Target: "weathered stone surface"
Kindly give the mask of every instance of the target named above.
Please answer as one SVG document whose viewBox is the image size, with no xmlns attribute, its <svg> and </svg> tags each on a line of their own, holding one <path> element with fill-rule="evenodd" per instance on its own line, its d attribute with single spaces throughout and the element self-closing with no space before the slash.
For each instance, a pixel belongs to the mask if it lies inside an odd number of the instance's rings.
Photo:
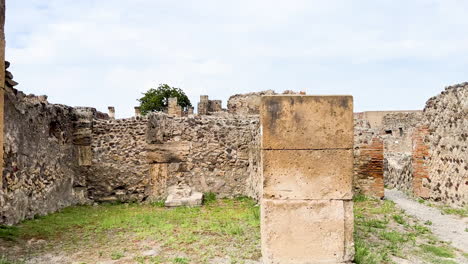
<svg viewBox="0 0 468 264">
<path fill-rule="evenodd" d="M 148 161 L 151 163 L 166 163 L 181 162 L 186 161 L 190 148 L 190 142 L 182 142 L 177 141 L 173 142 L 167 142 L 163 144 L 149 144 L 146 149 L 147 153 Z"/>
<path fill-rule="evenodd" d="M 262 252 L 264 264 L 297 264 L 320 263 L 341 263 L 351 261 L 353 257 L 352 250 L 348 251 L 348 247 L 352 246 L 352 220 L 346 218 L 352 215 L 352 204 L 343 201 L 331 200 L 314 200 L 310 201 L 288 200 L 278 200 L 262 199 L 262 213 L 261 211 L 262 223 L 261 229 L 262 237 Z"/>
<path fill-rule="evenodd" d="M 192 207 L 197 206 L 201 206 L 203 198 L 203 194 L 199 192 L 194 192 L 190 187 L 183 185 L 178 185 L 176 186 L 172 186 L 168 188 L 168 196 L 165 202 L 165 206 L 168 207 L 189 206 Z"/>
<path fill-rule="evenodd" d="M 353 151 L 342 149 L 338 150 L 335 149 L 331 150 L 263 150 L 263 198 L 288 199 L 352 199 Z"/>
<path fill-rule="evenodd" d="M 259 118 L 254 116 L 248 117 L 229 115 L 211 115 L 205 116 L 171 117 L 164 114 L 156 113 L 149 116 L 147 136 L 148 145 L 146 148 L 150 162 L 167 163 L 167 176 L 165 181 L 153 187 L 160 189 L 153 191 L 164 196 L 169 186 L 181 184 L 186 184 L 202 192 L 214 192 L 220 197 L 233 197 L 243 195 L 259 198 L 261 187 L 261 173 L 259 167 L 260 154 L 259 139 Z"/>
<path fill-rule="evenodd" d="M 414 149 L 419 152 L 419 160 L 426 162 L 419 167 L 427 169 L 429 176 L 429 180 L 422 180 L 423 187 L 428 188 L 430 192 L 431 199 L 449 204 L 453 206 L 463 207 L 468 205 L 468 93 L 468 84 L 467 82 L 448 87 L 439 95 L 428 100 L 424 110 L 425 120 L 429 133 L 424 140 L 428 148 L 428 153 L 424 155 L 425 150 L 418 148 Z"/>
<path fill-rule="evenodd" d="M 262 149 L 317 149 L 346 148 L 351 149 L 353 145 L 353 96 L 298 96 L 262 96 L 261 112 L 266 113 L 261 116 L 262 131 L 263 135 L 262 140 Z"/>
</svg>

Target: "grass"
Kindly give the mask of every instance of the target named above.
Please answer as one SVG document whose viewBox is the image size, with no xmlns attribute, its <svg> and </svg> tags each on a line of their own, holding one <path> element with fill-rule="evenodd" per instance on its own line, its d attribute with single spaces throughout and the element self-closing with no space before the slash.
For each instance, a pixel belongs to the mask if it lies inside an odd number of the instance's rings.
<svg viewBox="0 0 468 264">
<path fill-rule="evenodd" d="M 450 264 L 455 262 L 447 258 L 453 258 L 455 250 L 450 246 L 440 241 L 433 236 L 428 226 L 433 224 L 429 221 L 421 223 L 415 218 L 408 216 L 391 201 L 383 201 L 359 195 L 354 198 L 355 203 L 354 207 L 355 219 L 355 263 L 360 264 L 389 263 L 395 263 L 396 259 L 406 259 L 411 262 L 434 263 L 441 263 Z"/>
<path fill-rule="evenodd" d="M 132 252 L 138 250 L 139 245 L 148 241 L 161 247 L 162 254 L 158 260 L 147 258 L 138 258 L 145 263 L 159 263 L 189 263 L 207 263 L 212 258 L 219 256 L 226 256 L 232 259 L 251 259 L 256 260 L 260 258 L 260 215 L 259 208 L 253 200 L 244 198 L 232 199 L 218 199 L 210 194 L 205 196 L 205 206 L 196 208 L 180 207 L 172 209 L 162 208 L 159 203 L 145 204 L 104 204 L 97 206 L 80 206 L 65 208 L 60 212 L 26 221 L 15 227 L 0 227 L 0 242 L 15 244 L 23 244 L 32 238 L 46 240 L 47 244 L 42 250 L 54 250 L 58 252 L 91 252 L 82 260 L 87 263 L 93 263 L 85 258 L 94 258 L 105 257 L 116 260 L 129 255 L 127 251 Z M 176 257 L 172 255 L 182 253 L 185 257 Z"/>
<path fill-rule="evenodd" d="M 439 257 L 450 258 L 455 258 L 455 255 L 453 250 L 447 247 L 439 247 L 431 245 L 421 245 L 420 247 L 422 248 L 424 252 L 432 254 Z"/>
<path fill-rule="evenodd" d="M 232 199 L 217 199 L 215 194 L 206 192 L 203 207 L 195 208 L 183 207 L 167 209 L 161 201 L 148 204 L 104 204 L 96 206 L 80 206 L 67 208 L 58 213 L 26 221 L 15 227 L 0 226 L 0 245 L 8 245 L 12 248 L 19 245 L 27 245 L 30 240 L 46 240 L 47 244 L 22 254 L 40 254 L 46 252 L 73 255 L 83 252 L 77 263 L 95 263 L 102 259 L 113 260 L 133 259 L 134 263 L 159 263 L 163 264 L 208 263 L 217 258 L 229 258 L 231 263 L 242 263 L 246 260 L 257 260 L 261 257 L 260 248 L 260 209 L 253 200 L 243 197 Z M 383 201 L 358 194 L 354 199 L 355 225 L 355 263 L 360 264 L 394 263 L 393 258 L 417 258 L 425 263 L 436 263 L 451 264 L 456 253 L 452 247 L 437 240 L 431 233 L 428 222 L 422 223 L 408 216 L 391 201 Z M 0 264 L 20 264 L 23 262 L 11 262 L 11 258 L 21 254 L 11 251 L 10 262 L 5 258 L 0 258 Z M 139 253 L 158 247 L 159 254 L 155 256 L 143 256 Z"/>
</svg>

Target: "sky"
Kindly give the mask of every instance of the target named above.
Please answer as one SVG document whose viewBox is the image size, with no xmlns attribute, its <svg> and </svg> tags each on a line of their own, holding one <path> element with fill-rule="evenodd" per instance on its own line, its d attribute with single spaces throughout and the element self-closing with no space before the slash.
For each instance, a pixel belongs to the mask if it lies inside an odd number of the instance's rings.
<svg viewBox="0 0 468 264">
<path fill-rule="evenodd" d="M 209 95 L 210 99 L 222 99 L 225 106 L 230 95 L 272 89 L 278 92 L 286 90 L 305 91 L 311 95 L 350 94 L 354 96 L 355 111 L 422 109 L 429 98 L 438 94 L 448 85 L 468 81 L 468 0 L 282 0 L 196 0 L 7 0 L 6 37 L 7 42 L 6 57 L 12 64 L 10 70 L 19 84 L 16 88 L 25 92 L 40 95 L 47 94 L 50 102 L 78 106 L 91 106 L 107 113 L 107 106 L 115 106 L 117 117 L 131 117 L 142 93 L 163 83 L 183 89 L 195 107 L 201 94 Z"/>
</svg>

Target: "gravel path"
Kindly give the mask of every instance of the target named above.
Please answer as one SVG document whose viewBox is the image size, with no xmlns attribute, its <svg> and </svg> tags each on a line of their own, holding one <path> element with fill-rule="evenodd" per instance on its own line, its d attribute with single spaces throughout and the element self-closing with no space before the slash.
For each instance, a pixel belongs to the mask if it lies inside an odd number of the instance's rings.
<svg viewBox="0 0 468 264">
<path fill-rule="evenodd" d="M 403 193 L 397 190 L 391 190 L 385 189 L 385 195 L 386 199 L 394 201 L 396 204 L 408 214 L 416 217 L 422 221 L 431 221 L 432 225 L 428 226 L 437 237 L 444 241 L 451 242 L 453 247 L 455 247 L 464 252 L 468 252 L 468 232 L 466 232 L 468 225 L 468 219 L 450 215 L 444 215 L 437 209 L 419 203 L 409 198 Z"/>
</svg>

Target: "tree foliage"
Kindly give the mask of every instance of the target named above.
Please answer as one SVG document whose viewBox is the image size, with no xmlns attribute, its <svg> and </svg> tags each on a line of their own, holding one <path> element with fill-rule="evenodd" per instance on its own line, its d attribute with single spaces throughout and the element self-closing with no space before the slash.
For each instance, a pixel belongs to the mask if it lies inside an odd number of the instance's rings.
<svg viewBox="0 0 468 264">
<path fill-rule="evenodd" d="M 156 111 L 163 111 L 167 108 L 168 104 L 169 98 L 176 97 L 180 106 L 185 110 L 192 105 L 186 94 L 180 88 L 172 87 L 166 84 L 161 84 L 156 88 L 152 88 L 145 93 L 143 93 L 144 96 L 138 100 L 140 103 L 140 109 L 142 114 L 145 115 L 148 113 Z"/>
</svg>

